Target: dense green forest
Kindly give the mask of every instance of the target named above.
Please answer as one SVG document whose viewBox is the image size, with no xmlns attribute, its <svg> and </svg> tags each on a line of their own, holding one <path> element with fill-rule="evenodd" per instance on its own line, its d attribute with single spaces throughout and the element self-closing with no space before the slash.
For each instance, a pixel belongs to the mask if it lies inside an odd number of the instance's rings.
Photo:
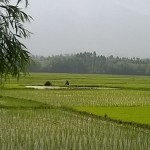
<svg viewBox="0 0 150 150">
<path fill-rule="evenodd" d="M 27 69 L 31 72 L 41 72 L 60 73 L 83 73 L 108 74 L 113 74 L 132 75 L 150 75 L 150 59 L 143 59 L 132 57 L 134 58 L 118 57 L 110 56 L 106 57 L 101 55 L 97 55 L 96 52 L 91 53 L 89 52 L 83 52 L 85 53 L 80 53 L 69 55 L 60 55 L 44 57 L 45 56 L 32 56 L 32 60 L 30 65 Z"/>
</svg>

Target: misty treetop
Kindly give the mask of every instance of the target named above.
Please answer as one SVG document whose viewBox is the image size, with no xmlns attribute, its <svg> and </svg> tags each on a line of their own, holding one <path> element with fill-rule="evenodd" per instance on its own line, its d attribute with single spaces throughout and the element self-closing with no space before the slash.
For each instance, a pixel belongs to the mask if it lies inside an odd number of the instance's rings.
<svg viewBox="0 0 150 150">
<path fill-rule="evenodd" d="M 108 57 L 100 55 L 97 55 L 96 52 L 91 53 L 89 52 L 83 52 L 85 53 L 80 53 L 69 55 L 60 55 L 44 57 L 42 56 L 32 56 L 33 63 L 28 68 L 30 72 L 40 72 L 59 73 L 83 73 L 108 74 L 112 74 L 131 75 L 150 75 L 150 59 L 131 58 L 120 57 L 108 56 Z"/>
</svg>

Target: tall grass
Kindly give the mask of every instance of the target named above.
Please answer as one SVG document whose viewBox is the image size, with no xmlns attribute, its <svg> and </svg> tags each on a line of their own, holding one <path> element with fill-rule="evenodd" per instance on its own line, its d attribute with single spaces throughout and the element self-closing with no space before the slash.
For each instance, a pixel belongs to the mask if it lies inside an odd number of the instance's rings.
<svg viewBox="0 0 150 150">
<path fill-rule="evenodd" d="M 22 98 L 30 100 L 34 100 L 52 105 L 57 106 L 145 106 L 150 105 L 150 92 L 148 91 L 134 90 L 28 90 L 22 89 L 24 90 L 1 90 L 1 94 L 5 96 L 9 96 L 17 98 Z"/>
<path fill-rule="evenodd" d="M 55 150 L 57 149 L 62 150 L 84 150 L 82 149 L 89 150 L 116 150 L 125 149 L 148 150 L 150 146 L 150 140 L 149 142 L 150 132 L 147 130 L 143 130 L 139 128 L 135 128 L 130 126 L 117 125 L 117 124 L 99 120 L 95 118 L 79 115 L 72 113 L 67 112 L 54 109 L 50 110 L 15 110 L 0 109 L 0 146 L 2 150 L 14 149 L 18 150 L 22 149 L 27 150 L 31 149 L 36 150 L 46 149 Z"/>
</svg>

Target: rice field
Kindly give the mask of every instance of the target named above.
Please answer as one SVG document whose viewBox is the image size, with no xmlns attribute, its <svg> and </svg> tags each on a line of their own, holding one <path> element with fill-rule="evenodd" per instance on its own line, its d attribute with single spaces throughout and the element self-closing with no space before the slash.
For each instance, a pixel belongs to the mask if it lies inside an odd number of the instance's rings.
<svg viewBox="0 0 150 150">
<path fill-rule="evenodd" d="M 75 114 L 62 111 L 56 109 L 52 109 L 43 110 L 39 109 L 35 110 L 15 110 L 13 109 L 9 110 L 5 109 L 1 109 L 0 112 L 1 117 L 0 120 L 0 145 L 1 149 L 13 149 L 17 150 L 26 149 L 26 150 L 33 149 L 38 150 L 45 149 L 56 150 L 54 149 L 70 150 L 70 149 L 74 150 L 78 149 L 80 150 L 87 149 L 91 150 L 108 149 L 137 149 L 135 150 L 147 149 L 150 147 L 150 143 L 149 138 L 150 134 L 148 130 L 143 130 L 139 128 L 135 128 L 130 126 L 125 126 L 112 123 L 106 121 L 102 121 L 94 118 Z"/>
<path fill-rule="evenodd" d="M 21 89 L 18 90 L 14 89 L 4 89 L 6 90 L 1 90 L 2 95 L 5 96 L 13 97 L 21 99 L 33 100 L 56 106 L 146 106 L 150 105 L 150 92 L 148 91 L 134 90 L 87 90 L 49 90 Z"/>
<path fill-rule="evenodd" d="M 115 115 L 108 110 L 114 107 L 127 108 L 133 107 L 137 108 L 140 107 L 145 107 L 149 108 L 150 104 L 150 78 L 148 77 L 100 75 L 86 75 L 64 74 L 30 74 L 30 76 L 22 77 L 18 83 L 15 79 L 9 79 L 1 86 L 0 91 L 0 146 L 2 150 L 31 150 L 98 150 L 149 150 L 150 146 L 150 129 L 126 123 L 126 124 L 111 121 L 104 117 L 103 113 L 91 115 L 91 112 L 85 111 L 87 113 L 82 113 L 82 109 L 86 107 L 93 107 L 94 109 L 103 107 L 108 114 Z M 50 80 L 54 86 L 63 86 L 65 80 L 69 80 L 71 88 L 69 89 L 41 89 L 43 90 L 35 89 L 29 89 L 24 86 L 30 85 L 43 85 L 46 80 Z M 107 87 L 111 89 L 96 89 L 82 88 L 80 89 L 72 87 Z M 150 109 L 145 110 L 145 115 L 147 111 L 147 117 L 150 112 Z M 82 108 L 75 111 L 73 108 Z M 134 118 L 129 121 L 134 121 Z M 135 111 L 139 112 L 138 109 Z M 128 112 L 132 113 L 130 110 Z M 102 117 L 97 117 L 98 115 Z M 110 88 L 114 87 L 114 89 Z"/>
<path fill-rule="evenodd" d="M 116 120 L 121 120 L 123 122 L 132 122 L 141 124 L 150 125 L 150 106 L 133 106 L 128 107 L 126 106 L 112 107 L 114 106 L 108 107 L 101 107 L 81 106 L 77 106 L 73 108 L 78 111 L 80 111 L 87 112 L 91 114 L 91 113 L 96 115 L 105 117 L 106 118 L 110 118 Z"/>
</svg>

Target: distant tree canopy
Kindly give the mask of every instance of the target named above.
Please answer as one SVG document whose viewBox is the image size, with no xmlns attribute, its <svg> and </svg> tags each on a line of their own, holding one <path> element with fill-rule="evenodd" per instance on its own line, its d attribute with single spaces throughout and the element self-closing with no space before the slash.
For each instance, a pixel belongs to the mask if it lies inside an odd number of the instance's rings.
<svg viewBox="0 0 150 150">
<path fill-rule="evenodd" d="M 127 58 L 123 57 L 122 58 L 118 57 L 113 57 L 112 55 L 108 57 L 103 56 L 101 55 L 97 55 L 96 52 L 91 53 L 87 52 L 83 52 L 85 53 L 79 53 L 71 55 L 61 55 L 45 57 L 41 56 L 31 56 L 34 61 L 34 63 L 30 65 L 28 69 L 29 69 L 30 72 L 42 72 L 61 73 L 84 73 L 107 74 L 111 74 L 130 75 L 150 75 L 150 59 L 131 58 Z"/>
<path fill-rule="evenodd" d="M 25 2 L 25 6 L 26 8 L 28 4 L 28 0 L 16 0 L 16 4 L 11 5 L 9 0 L 3 0 L 1 1 L 0 2 L 0 75 L 1 79 L 9 74 L 13 75 L 14 76 L 18 76 L 19 78 L 19 73 L 21 72 L 25 72 L 26 70 L 26 66 L 29 62 L 30 58 L 30 54 L 27 50 L 26 47 L 21 41 L 22 38 L 26 38 L 29 37 L 30 33 L 27 29 L 24 28 L 23 24 L 26 22 L 30 22 L 31 17 L 24 12 L 19 6 L 21 1 L 23 1 Z"/>
</svg>

